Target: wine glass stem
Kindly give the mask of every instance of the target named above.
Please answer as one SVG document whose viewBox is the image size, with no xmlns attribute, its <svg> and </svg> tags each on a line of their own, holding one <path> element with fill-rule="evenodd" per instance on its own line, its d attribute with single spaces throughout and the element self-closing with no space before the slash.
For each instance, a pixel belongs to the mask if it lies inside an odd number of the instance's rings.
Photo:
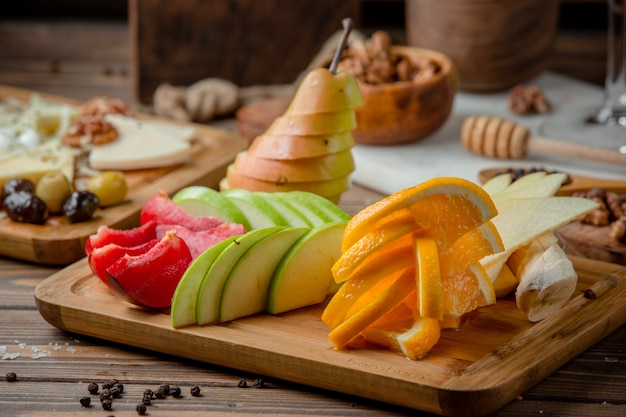
<svg viewBox="0 0 626 417">
<path fill-rule="evenodd" d="M 605 85 L 605 103 L 597 115 L 598 122 L 605 124 L 617 124 L 626 126 L 626 32 L 624 29 L 626 21 L 626 13 L 624 13 L 624 0 L 608 0 L 608 31 L 607 54 L 607 71 Z"/>
</svg>

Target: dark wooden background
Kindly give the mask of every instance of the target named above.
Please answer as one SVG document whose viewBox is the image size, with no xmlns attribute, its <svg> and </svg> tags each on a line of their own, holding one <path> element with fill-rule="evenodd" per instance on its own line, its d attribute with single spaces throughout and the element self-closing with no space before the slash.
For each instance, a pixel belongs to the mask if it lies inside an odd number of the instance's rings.
<svg viewBox="0 0 626 417">
<path fill-rule="evenodd" d="M 118 96 L 147 103 L 151 102 L 153 90 L 161 83 L 168 82 L 178 85 L 187 85 L 206 77 L 226 78 L 242 86 L 258 84 L 292 83 L 307 66 L 327 38 L 341 28 L 340 20 L 348 15 L 354 18 L 356 28 L 367 34 L 378 29 L 388 30 L 397 44 L 405 42 L 404 0 L 305 0 L 296 2 L 287 0 L 238 0 L 218 1 L 196 0 L 175 1 L 161 0 L 109 0 L 105 2 L 88 2 L 80 0 L 22 0 L 0 3 L 0 82 L 16 86 L 46 85 L 51 88 L 68 86 L 66 79 L 72 77 L 75 98 L 85 98 L 79 86 L 91 82 L 106 82 L 119 92 Z M 559 27 L 551 70 L 597 84 L 604 83 L 606 60 L 606 0 L 561 0 Z M 85 78 L 94 71 L 86 65 L 97 65 L 98 80 Z M 133 86 L 132 94 L 124 89 L 130 79 Z"/>
</svg>

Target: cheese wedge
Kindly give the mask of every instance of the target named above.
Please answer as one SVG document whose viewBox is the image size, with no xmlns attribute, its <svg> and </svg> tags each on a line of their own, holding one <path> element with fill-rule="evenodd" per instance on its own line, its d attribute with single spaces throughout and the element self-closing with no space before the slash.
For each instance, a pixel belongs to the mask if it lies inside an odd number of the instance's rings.
<svg viewBox="0 0 626 417">
<path fill-rule="evenodd" d="M 75 151 L 69 148 L 61 146 L 57 140 L 52 140 L 21 153 L 16 153 L 5 151 L 0 152 L 0 189 L 9 179 L 20 178 L 30 179 L 35 185 L 40 178 L 49 173 L 56 171 L 61 171 L 72 182 L 74 177 Z"/>
<path fill-rule="evenodd" d="M 19 156 L 13 156 L 13 157 L 2 160 L 0 164 L 0 189 L 8 181 L 15 178 L 20 178 L 27 179 L 36 184 L 44 175 L 59 169 L 57 166 L 37 160 L 32 158 Z"/>
<path fill-rule="evenodd" d="M 189 141 L 193 135 L 186 129 L 178 129 L 174 128 L 164 129 L 152 122 L 118 115 L 107 115 L 107 120 L 118 129 L 118 138 L 114 141 L 107 144 L 95 146 L 90 150 L 89 161 L 91 168 L 99 170 L 129 170 L 146 169 L 167 166 L 187 162 L 191 155 L 191 145 Z"/>
</svg>

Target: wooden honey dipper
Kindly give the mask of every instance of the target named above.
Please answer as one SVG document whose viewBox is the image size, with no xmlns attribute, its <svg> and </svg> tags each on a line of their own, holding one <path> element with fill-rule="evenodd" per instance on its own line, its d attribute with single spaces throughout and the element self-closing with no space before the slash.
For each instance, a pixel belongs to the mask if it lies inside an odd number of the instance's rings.
<svg viewBox="0 0 626 417">
<path fill-rule="evenodd" d="M 546 138 L 531 136 L 529 129 L 512 121 L 492 116 L 472 116 L 465 119 L 461 131 L 461 143 L 464 148 L 474 153 L 493 158 L 516 159 L 524 158 L 528 152 L 544 153 L 621 165 L 626 166 L 626 154 L 602 148 L 570 143 Z"/>
</svg>

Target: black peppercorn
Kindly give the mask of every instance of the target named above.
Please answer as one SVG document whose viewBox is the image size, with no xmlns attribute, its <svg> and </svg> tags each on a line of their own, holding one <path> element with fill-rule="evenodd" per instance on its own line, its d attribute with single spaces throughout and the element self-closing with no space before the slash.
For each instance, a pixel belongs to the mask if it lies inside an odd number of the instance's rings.
<svg viewBox="0 0 626 417">
<path fill-rule="evenodd" d="M 162 387 L 161 387 L 156 391 L 155 396 L 156 398 L 161 399 L 165 398 L 167 394 L 166 395 L 166 390 Z M 168 386 L 167 392 L 169 393 L 169 388 Z"/>
<path fill-rule="evenodd" d="M 105 388 L 109 389 L 117 385 L 118 385 L 119 381 L 116 379 L 111 379 L 111 380 L 106 382 L 102 384 L 102 387 Z"/>
<path fill-rule="evenodd" d="M 111 393 L 110 389 L 106 388 L 103 388 L 100 394 L 100 398 L 101 402 L 107 399 L 112 399 Z"/>
<path fill-rule="evenodd" d="M 171 385 L 170 388 L 170 395 L 171 395 L 176 398 L 180 397 L 182 393 L 180 387 L 177 385 Z"/>
<path fill-rule="evenodd" d="M 256 388 L 263 388 L 264 386 L 264 382 L 262 378 L 258 378 L 254 381 L 253 386 Z"/>
<path fill-rule="evenodd" d="M 145 405 L 150 405 L 152 397 L 147 395 L 144 395 L 142 399 L 142 403 Z"/>
<path fill-rule="evenodd" d="M 200 386 L 196 385 L 191 388 L 191 395 L 195 397 L 196 397 L 200 396 L 201 392 Z"/>
<path fill-rule="evenodd" d="M 247 383 L 245 379 L 242 379 L 238 382 L 237 387 L 240 388 L 245 388 L 247 387 Z"/>
<path fill-rule="evenodd" d="M 163 390 L 164 395 L 169 395 L 170 391 L 170 385 L 166 383 L 162 384 L 161 384 L 159 388 Z"/>
<path fill-rule="evenodd" d="M 87 387 L 89 393 L 92 394 L 97 394 L 99 390 L 99 387 L 97 383 L 93 382 L 91 382 L 90 384 L 89 382 L 88 389 Z"/>
<path fill-rule="evenodd" d="M 5 376 L 6 381 L 9 382 L 14 382 L 17 380 L 17 376 L 15 372 L 8 372 Z"/>
<path fill-rule="evenodd" d="M 117 385 L 113 385 L 109 390 L 112 397 L 113 398 L 119 398 L 120 396 L 120 391 L 118 386 Z"/>
<path fill-rule="evenodd" d="M 104 399 L 102 402 L 102 407 L 103 409 L 108 411 L 112 410 L 112 401 L 109 397 L 108 399 Z"/>
<path fill-rule="evenodd" d="M 137 414 L 142 415 L 146 414 L 147 408 L 145 404 L 143 403 L 139 403 L 138 405 L 137 403 L 136 410 Z"/>
<path fill-rule="evenodd" d="M 154 392 L 150 389 L 145 389 L 143 394 L 144 398 L 145 396 L 152 397 L 154 396 Z"/>
<path fill-rule="evenodd" d="M 87 396 L 82 396 L 84 397 L 80 398 L 80 403 L 82 407 L 90 407 L 91 402 L 91 398 Z"/>
</svg>

